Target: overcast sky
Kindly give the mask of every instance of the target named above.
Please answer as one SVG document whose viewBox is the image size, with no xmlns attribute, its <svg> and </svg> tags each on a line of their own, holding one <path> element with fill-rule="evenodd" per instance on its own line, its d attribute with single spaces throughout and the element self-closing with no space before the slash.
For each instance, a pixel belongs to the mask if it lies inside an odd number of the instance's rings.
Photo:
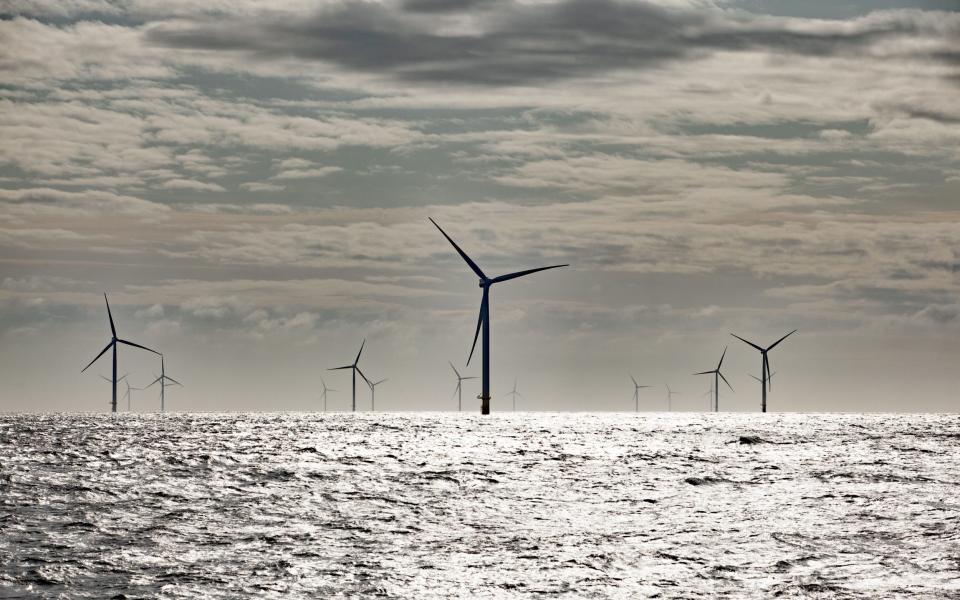
<svg viewBox="0 0 960 600">
<path fill-rule="evenodd" d="M 765 346 L 796 327 L 799 331 L 771 353 L 773 411 L 956 411 L 960 402 L 960 7 L 955 0 L 654 0 L 487 0 L 281 1 L 9 0 L 0 5 L 0 411 L 108 410 L 108 355 L 82 375 L 79 370 L 110 340 L 102 293 L 109 293 L 120 336 L 165 352 L 168 373 L 187 386 L 168 390 L 170 410 L 315 410 L 322 376 L 332 388 L 330 409 L 349 407 L 349 372 L 324 369 L 349 363 L 366 338 L 361 366 L 372 379 L 390 378 L 376 390 L 378 409 L 454 410 L 452 360 L 461 369 L 468 353 L 481 297 L 476 278 L 426 218 L 432 215 L 490 275 L 567 261 L 572 266 L 497 285 L 492 292 L 493 411 L 505 408 L 515 376 L 524 395 L 518 407 L 541 410 L 633 410 L 631 375 L 654 388 L 641 391 L 641 410 L 662 410 L 668 383 L 677 409 L 704 410 L 709 380 L 690 373 L 711 369 L 729 344 L 723 370 L 735 389 L 721 391 L 721 409 L 758 410 L 760 354 L 729 335 L 731 331 Z M 124 347 L 119 368 L 141 387 L 159 372 L 156 357 Z M 134 409 L 157 410 L 156 386 L 135 396 Z M 479 386 L 467 381 L 465 403 L 476 410 Z"/>
</svg>

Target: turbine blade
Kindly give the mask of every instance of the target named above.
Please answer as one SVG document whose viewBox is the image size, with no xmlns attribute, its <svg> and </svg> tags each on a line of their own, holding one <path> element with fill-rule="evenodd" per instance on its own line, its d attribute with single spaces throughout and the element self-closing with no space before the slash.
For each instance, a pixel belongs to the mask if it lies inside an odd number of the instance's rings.
<svg viewBox="0 0 960 600">
<path fill-rule="evenodd" d="M 183 386 L 183 384 L 172 378 L 168 376 L 163 376 L 163 378 L 172 382 L 177 385 Z"/>
<path fill-rule="evenodd" d="M 759 382 L 763 383 L 761 379 L 757 377 L 752 375 L 753 374 L 748 374 L 749 376 Z"/>
<path fill-rule="evenodd" d="M 764 353 L 764 358 L 763 360 L 764 364 L 764 368 L 768 389 L 768 391 L 772 389 L 772 382 L 769 374 L 771 371 L 768 357 L 766 353 Z"/>
<path fill-rule="evenodd" d="M 694 375 L 701 375 L 708 374 L 712 374 L 716 371 L 710 370 L 712 371 L 708 371 L 696 373 L 692 374 Z"/>
<path fill-rule="evenodd" d="M 455 367 L 452 363 L 448 361 L 448 363 L 451 367 L 458 378 L 459 379 L 460 379 L 460 375 L 458 371 L 457 371 Z"/>
<path fill-rule="evenodd" d="M 474 351 L 487 310 L 488 302 L 488 296 L 489 288 L 484 288 L 484 289 L 475 335 L 468 358 L 466 365 L 469 366 Z"/>
<path fill-rule="evenodd" d="M 764 351 L 764 349 L 757 345 L 735 334 L 731 333 L 732 336 L 744 342 L 758 350 L 762 352 Z"/>
<path fill-rule="evenodd" d="M 475 262 L 459 247 L 433 219 L 428 217 L 429 219 L 452 245 L 464 260 L 479 277 L 484 280 L 487 280 L 488 278 Z"/>
<path fill-rule="evenodd" d="M 327 370 L 337 370 L 350 369 L 354 368 L 354 365 L 345 365 L 347 366 L 343 366 L 334 368 L 330 368 Z"/>
<path fill-rule="evenodd" d="M 110 378 L 100 375 L 100 378 L 106 381 L 111 382 L 112 380 Z"/>
<path fill-rule="evenodd" d="M 726 345 L 725 347 L 720 360 L 717 367 L 718 372 L 722 365 L 723 359 L 724 361 L 725 354 L 728 348 Z"/>
<path fill-rule="evenodd" d="M 361 345 L 361 347 L 353 364 L 354 365 L 358 364 L 360 356 L 361 356 L 365 343 L 365 339 L 364 339 Z"/>
<path fill-rule="evenodd" d="M 635 386 L 638 386 L 638 384 L 635 378 L 634 378 L 631 373 L 630 377 L 632 381 Z"/>
<path fill-rule="evenodd" d="M 639 388 L 649 388 L 653 386 L 651 386 L 645 385 L 636 386 Z"/>
<path fill-rule="evenodd" d="M 378 385 L 388 380 L 386 378 L 381 380 L 373 384 L 374 385 Z"/>
<path fill-rule="evenodd" d="M 108 316 L 110 323 L 112 334 L 115 339 L 117 335 L 114 322 L 112 318 L 112 314 L 106 293 L 104 293 L 105 302 L 108 312 Z"/>
<path fill-rule="evenodd" d="M 461 380 L 469 380 L 478 379 L 478 377 L 462 377 Z"/>
<path fill-rule="evenodd" d="M 124 344 L 135 347 L 143 349 L 158 355 L 161 355 L 161 353 L 149 348 L 136 343 L 124 340 L 118 338 L 117 341 Z"/>
<path fill-rule="evenodd" d="M 365 375 L 359 367 L 354 367 L 356 370 L 367 384 L 372 387 L 370 381 Z"/>
<path fill-rule="evenodd" d="M 721 379 L 725 382 L 732 392 L 733 391 L 734 391 L 732 387 L 728 381 L 726 379 L 723 374 L 718 371 L 717 373 Z"/>
<path fill-rule="evenodd" d="M 451 400 L 456 397 L 461 388 L 459 381 L 457 385 L 455 388 L 451 397 Z"/>
<path fill-rule="evenodd" d="M 154 381 L 149 384 L 146 388 L 153 387 L 151 386 L 161 381 L 162 378 L 161 377 L 157 377 Z"/>
<path fill-rule="evenodd" d="M 105 352 L 111 348 L 115 342 L 112 340 L 88 365 L 81 370 L 81 373 L 85 371 L 102 356 Z"/>
<path fill-rule="evenodd" d="M 568 266 L 568 264 L 562 264 L 556 265 L 531 269 L 526 270 L 503 275 L 496 277 L 491 280 L 492 283 L 497 283 L 528 275 L 537 272 L 552 269 Z"/>
<path fill-rule="evenodd" d="M 796 329 L 785 335 L 770 346 L 767 349 L 767 351 L 772 350 L 772 349 L 783 341 L 792 334 L 797 332 L 797 330 Z"/>
</svg>

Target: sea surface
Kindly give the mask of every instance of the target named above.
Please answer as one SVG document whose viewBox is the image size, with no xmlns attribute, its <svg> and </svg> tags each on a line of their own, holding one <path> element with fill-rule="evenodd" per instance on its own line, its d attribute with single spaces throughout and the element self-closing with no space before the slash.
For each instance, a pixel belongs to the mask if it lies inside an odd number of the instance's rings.
<svg viewBox="0 0 960 600">
<path fill-rule="evenodd" d="M 490 416 L 442 413 L 295 414 L 0 415 L 0 598 L 294 598 L 382 597 L 405 598 L 790 598 L 960 598 L 960 415 L 563 414 L 517 413 Z"/>
</svg>

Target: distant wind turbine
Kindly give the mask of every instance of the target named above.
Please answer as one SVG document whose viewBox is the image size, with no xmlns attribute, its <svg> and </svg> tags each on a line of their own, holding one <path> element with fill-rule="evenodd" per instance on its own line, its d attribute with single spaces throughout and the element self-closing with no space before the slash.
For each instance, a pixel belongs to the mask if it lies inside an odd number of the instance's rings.
<svg viewBox="0 0 960 600">
<path fill-rule="evenodd" d="M 796 329 L 782 337 L 768 347 L 764 348 L 735 334 L 731 333 L 731 335 L 758 350 L 762 356 L 761 385 L 762 391 L 762 413 L 767 412 L 767 396 L 768 388 L 772 390 L 772 384 L 768 375 L 770 372 L 768 353 L 785 339 L 797 331 Z"/>
<path fill-rule="evenodd" d="M 324 412 L 327 412 L 327 396 L 328 392 L 335 392 L 339 390 L 328 388 L 325 382 L 321 376 L 322 389 L 321 398 L 323 402 L 323 407 Z"/>
<path fill-rule="evenodd" d="M 149 384 L 146 388 L 153 387 L 151 386 L 159 382 L 161 393 L 160 397 L 161 401 L 161 413 L 165 412 L 165 388 L 169 385 L 182 385 L 181 383 L 170 377 L 165 375 L 164 357 L 161 354 L 161 375 L 157 377 L 154 381 Z"/>
<path fill-rule="evenodd" d="M 430 220 L 444 236 L 473 271 L 480 279 L 479 285 L 483 292 L 477 326 L 467 365 L 470 363 L 481 328 L 483 332 L 482 357 L 482 375 L 481 412 L 484 416 L 490 413 L 490 322 L 489 295 L 490 287 L 494 284 L 528 275 L 540 271 L 567 266 L 567 264 L 555 265 L 525 270 L 490 278 L 486 276 L 476 263 L 445 233 L 431 217 Z"/>
<path fill-rule="evenodd" d="M 124 382 L 127 388 L 124 397 L 127 401 L 128 405 L 128 412 L 131 412 L 132 400 L 132 391 L 140 391 L 145 388 L 132 387 L 129 382 L 129 380 L 125 380 Z"/>
<path fill-rule="evenodd" d="M 723 379 L 726 385 L 733 391 L 733 389 L 720 370 L 728 347 L 725 347 L 720 360 L 717 366 L 714 370 L 696 373 L 693 375 L 702 375 L 713 374 L 714 378 L 713 387 L 714 393 L 713 412 L 719 412 L 719 379 Z"/>
<path fill-rule="evenodd" d="M 376 386 L 388 380 L 384 379 L 374 382 L 369 379 L 361 372 L 361 376 L 367 384 L 370 390 L 371 394 L 371 411 L 375 411 L 375 390 Z"/>
<path fill-rule="evenodd" d="M 666 390 L 667 388 L 668 411 L 672 411 L 672 397 L 678 393 L 672 391 L 669 387 L 670 386 L 665 384 Z"/>
<path fill-rule="evenodd" d="M 635 402 L 635 412 L 639 412 L 639 389 L 652 387 L 645 385 L 639 385 L 635 378 L 634 378 L 631 373 L 630 377 L 634 385 L 635 389 L 634 393 L 633 398 Z"/>
<path fill-rule="evenodd" d="M 352 364 L 334 368 L 327 370 L 335 370 L 352 369 L 352 410 L 356 412 L 356 376 L 357 372 L 360 372 L 362 377 L 366 380 L 358 366 L 359 359 L 362 353 L 363 348 L 365 344 L 365 339 L 364 339 L 355 360 Z"/>
<path fill-rule="evenodd" d="M 105 353 L 112 348 L 112 396 L 111 409 L 113 413 L 117 413 L 117 372 L 118 344 L 124 344 L 152 352 L 160 356 L 160 353 L 154 350 L 127 340 L 118 338 L 115 326 L 109 304 L 106 294 L 104 294 L 112 335 L 111 340 L 107 345 L 81 372 L 84 372 L 100 358 Z"/>
<path fill-rule="evenodd" d="M 459 372 L 451 362 L 449 363 L 455 374 L 457 378 L 458 382 L 454 392 L 458 398 L 458 411 L 462 411 L 462 381 L 467 380 L 478 379 L 474 376 L 466 377 L 461 376 Z"/>
<path fill-rule="evenodd" d="M 514 386 L 512 391 L 507 393 L 508 396 L 512 396 L 512 409 L 515 413 L 516 409 L 516 399 L 518 396 L 523 399 L 525 399 L 522 394 L 519 393 L 517 389 L 517 379 L 515 378 Z"/>
</svg>

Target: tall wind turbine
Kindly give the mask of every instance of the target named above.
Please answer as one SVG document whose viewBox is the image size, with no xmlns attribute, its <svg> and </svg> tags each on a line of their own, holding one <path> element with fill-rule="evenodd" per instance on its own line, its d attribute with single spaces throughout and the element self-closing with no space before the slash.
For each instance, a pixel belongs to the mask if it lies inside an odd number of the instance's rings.
<svg viewBox="0 0 960 600">
<path fill-rule="evenodd" d="M 355 360 L 352 364 L 334 368 L 327 370 L 335 370 L 352 369 L 352 410 L 356 412 L 356 376 L 359 371 L 361 375 L 366 380 L 358 366 L 359 359 L 362 353 L 363 348 L 365 344 L 365 340 L 364 338 Z"/>
<path fill-rule="evenodd" d="M 635 402 L 635 412 L 639 412 L 639 389 L 652 387 L 645 385 L 639 385 L 636 380 L 631 373 L 630 377 L 634 385 L 635 389 L 633 398 Z"/>
<path fill-rule="evenodd" d="M 324 412 L 327 412 L 327 396 L 328 392 L 334 392 L 339 390 L 328 388 L 321 376 L 322 389 L 321 398 L 323 402 L 323 408 Z"/>
<path fill-rule="evenodd" d="M 772 384 L 768 375 L 770 372 L 768 353 L 785 339 L 797 331 L 796 329 L 782 337 L 768 347 L 764 348 L 735 334 L 731 333 L 731 335 L 756 349 L 761 352 L 762 358 L 761 382 L 762 384 L 762 413 L 767 412 L 767 396 L 768 388 L 772 390 Z"/>
<path fill-rule="evenodd" d="M 714 393 L 713 412 L 719 412 L 719 379 L 723 379 L 726 385 L 733 391 L 733 389 L 720 370 L 728 347 L 725 347 L 720 360 L 717 366 L 714 370 L 696 373 L 693 375 L 702 375 L 713 374 L 714 378 L 713 387 Z"/>
<path fill-rule="evenodd" d="M 107 345 L 81 372 L 84 372 L 100 358 L 105 353 L 112 348 L 112 396 L 111 409 L 113 413 L 117 413 L 117 372 L 118 344 L 123 344 L 149 351 L 160 356 L 160 353 L 154 350 L 127 340 L 118 338 L 115 326 L 109 304 L 106 294 L 104 294 L 112 335 L 111 340 Z"/>
<path fill-rule="evenodd" d="M 507 393 L 508 396 L 512 396 L 512 403 L 513 401 L 512 409 L 515 413 L 516 407 L 516 398 L 518 397 L 526 399 L 517 391 L 517 379 L 515 378 L 514 386 L 512 391 Z"/>
<path fill-rule="evenodd" d="M 458 382 L 454 392 L 458 397 L 458 411 L 462 411 L 462 381 L 467 380 L 477 379 L 477 377 L 465 377 L 461 376 L 459 372 L 451 362 L 449 363 L 455 374 L 457 378 Z"/>
<path fill-rule="evenodd" d="M 490 278 L 479 267 L 442 229 L 431 217 L 430 220 L 450 243 L 473 271 L 480 278 L 479 286 L 483 291 L 477 326 L 467 365 L 470 363 L 481 328 L 483 332 L 482 357 L 482 373 L 481 414 L 486 415 L 490 414 L 490 326 L 489 293 L 491 285 L 541 271 L 567 266 L 567 264 L 555 265 L 525 270 Z"/>
<path fill-rule="evenodd" d="M 667 391 L 668 408 L 668 412 L 672 412 L 672 397 L 677 393 L 672 391 L 669 387 L 669 385 L 665 384 Z"/>
<path fill-rule="evenodd" d="M 160 383 L 161 387 L 161 393 L 160 397 L 161 401 L 161 413 L 165 412 L 165 388 L 169 385 L 182 385 L 181 383 L 170 377 L 165 375 L 164 357 L 161 354 L 161 375 L 156 378 L 156 379 L 145 388 L 148 388 L 157 383 Z"/>
</svg>

